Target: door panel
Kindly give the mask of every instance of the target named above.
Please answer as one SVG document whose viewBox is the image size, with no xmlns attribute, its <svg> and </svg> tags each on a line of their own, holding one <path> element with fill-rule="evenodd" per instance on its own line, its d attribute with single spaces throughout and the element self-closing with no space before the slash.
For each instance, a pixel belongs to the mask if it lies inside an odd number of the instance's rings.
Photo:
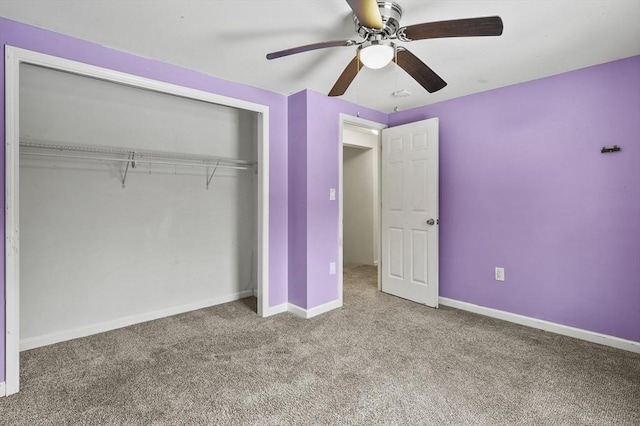
<svg viewBox="0 0 640 426">
<path fill-rule="evenodd" d="M 417 284 L 428 285 L 427 276 L 427 262 L 422 257 L 426 252 L 428 255 L 427 235 L 427 231 L 416 230 L 412 230 L 412 281 Z"/>
<path fill-rule="evenodd" d="M 389 274 L 394 277 L 402 279 L 404 276 L 404 240 L 403 236 L 404 230 L 401 228 L 389 228 L 388 232 L 389 234 L 389 242 L 390 246 L 389 255 Z"/>
<path fill-rule="evenodd" d="M 434 307 L 438 307 L 438 120 L 437 118 L 382 130 L 382 260 L 381 267 L 382 291 Z"/>
<path fill-rule="evenodd" d="M 398 162 L 394 163 L 390 163 L 389 168 L 390 178 L 392 186 L 391 191 L 389 195 L 389 209 L 393 211 L 402 211 L 403 205 L 403 181 L 402 177 L 403 173 L 403 166 L 402 162 Z"/>
<path fill-rule="evenodd" d="M 400 135 L 400 137 L 391 137 L 388 145 L 387 145 L 389 150 L 388 153 L 391 154 L 401 154 L 403 150 L 403 139 Z"/>
<path fill-rule="evenodd" d="M 422 213 L 427 212 L 427 206 L 428 188 L 426 184 L 427 180 L 427 163 L 426 159 L 412 160 L 411 180 L 412 184 L 412 211 Z"/>
</svg>

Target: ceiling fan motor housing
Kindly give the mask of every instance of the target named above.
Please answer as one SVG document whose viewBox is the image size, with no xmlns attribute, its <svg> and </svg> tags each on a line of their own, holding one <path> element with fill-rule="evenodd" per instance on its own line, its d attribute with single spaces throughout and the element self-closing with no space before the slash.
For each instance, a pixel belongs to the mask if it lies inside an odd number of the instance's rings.
<svg viewBox="0 0 640 426">
<path fill-rule="evenodd" d="M 378 40 L 393 36 L 400 27 L 400 20 L 402 16 L 402 10 L 398 3 L 386 1 L 379 1 L 377 2 L 380 14 L 382 18 L 383 26 L 381 29 L 370 28 L 362 25 L 354 13 L 353 18 L 355 24 L 357 33 L 365 40 Z"/>
</svg>

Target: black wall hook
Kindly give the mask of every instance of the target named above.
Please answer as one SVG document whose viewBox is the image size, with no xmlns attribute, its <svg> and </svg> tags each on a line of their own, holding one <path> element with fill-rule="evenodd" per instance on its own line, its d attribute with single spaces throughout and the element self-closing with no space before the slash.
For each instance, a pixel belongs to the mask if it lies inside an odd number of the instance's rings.
<svg viewBox="0 0 640 426">
<path fill-rule="evenodd" d="M 612 146 L 614 147 L 602 147 L 601 152 L 602 153 L 608 153 L 621 151 L 621 148 L 616 145 Z"/>
</svg>

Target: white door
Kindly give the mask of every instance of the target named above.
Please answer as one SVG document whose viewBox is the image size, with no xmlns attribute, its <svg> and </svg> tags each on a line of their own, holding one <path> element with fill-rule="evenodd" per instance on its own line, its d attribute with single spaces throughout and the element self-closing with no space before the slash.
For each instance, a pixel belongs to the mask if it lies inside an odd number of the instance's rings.
<svg viewBox="0 0 640 426">
<path fill-rule="evenodd" d="M 438 127 L 438 118 L 422 121 L 382 130 L 382 158 L 381 273 L 382 291 L 423 304 L 433 307 L 438 307 Z"/>
</svg>

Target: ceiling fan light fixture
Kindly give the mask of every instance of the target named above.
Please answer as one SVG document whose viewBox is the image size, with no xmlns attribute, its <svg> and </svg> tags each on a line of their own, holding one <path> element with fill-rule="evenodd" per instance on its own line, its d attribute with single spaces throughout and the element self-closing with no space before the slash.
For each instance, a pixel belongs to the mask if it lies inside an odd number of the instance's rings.
<svg viewBox="0 0 640 426">
<path fill-rule="evenodd" d="M 360 46 L 358 51 L 361 62 L 367 67 L 373 69 L 378 69 L 382 68 L 388 64 L 393 60 L 395 53 L 395 45 L 391 42 L 387 40 L 376 40 L 367 42 Z"/>
</svg>

